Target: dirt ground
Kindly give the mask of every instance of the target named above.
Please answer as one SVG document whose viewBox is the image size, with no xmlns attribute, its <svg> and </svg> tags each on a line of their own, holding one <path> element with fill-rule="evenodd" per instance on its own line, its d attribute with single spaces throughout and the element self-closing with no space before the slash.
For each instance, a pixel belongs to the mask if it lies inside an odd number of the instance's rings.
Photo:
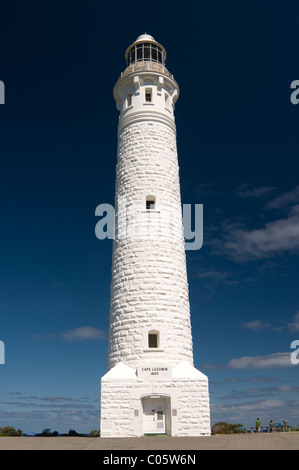
<svg viewBox="0 0 299 470">
<path fill-rule="evenodd" d="M 280 433 L 276 432 L 274 433 L 256 434 L 242 434 L 220 435 L 201 437 L 174 437 L 160 436 L 133 438 L 120 438 L 62 437 L 0 437 L 0 451 L 5 450 L 104 450 L 121 450 L 126 451 L 133 450 L 178 450 L 176 451 L 185 450 L 299 450 L 299 432 Z"/>
</svg>

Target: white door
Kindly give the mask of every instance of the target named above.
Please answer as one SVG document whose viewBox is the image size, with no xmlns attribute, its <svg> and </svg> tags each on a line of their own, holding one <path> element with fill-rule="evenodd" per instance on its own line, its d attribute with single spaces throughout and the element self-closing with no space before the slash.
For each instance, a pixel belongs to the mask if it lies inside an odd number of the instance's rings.
<svg viewBox="0 0 299 470">
<path fill-rule="evenodd" d="M 166 432 L 165 421 L 165 416 L 166 406 L 165 399 L 161 398 L 149 398 L 151 397 L 143 399 L 143 420 L 144 434 L 162 434 Z"/>
</svg>

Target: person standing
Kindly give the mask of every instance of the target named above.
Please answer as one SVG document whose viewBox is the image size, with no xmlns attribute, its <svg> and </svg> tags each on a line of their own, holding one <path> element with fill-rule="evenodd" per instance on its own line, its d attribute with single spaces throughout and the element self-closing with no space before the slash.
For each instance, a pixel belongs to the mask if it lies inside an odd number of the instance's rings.
<svg viewBox="0 0 299 470">
<path fill-rule="evenodd" d="M 259 418 L 257 418 L 256 423 L 256 432 L 259 433 L 261 432 L 261 420 L 260 422 Z"/>
</svg>

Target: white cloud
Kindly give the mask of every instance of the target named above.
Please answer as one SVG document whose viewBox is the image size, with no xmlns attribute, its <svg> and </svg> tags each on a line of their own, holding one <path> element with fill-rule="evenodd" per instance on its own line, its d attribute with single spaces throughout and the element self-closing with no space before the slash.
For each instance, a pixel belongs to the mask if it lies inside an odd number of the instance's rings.
<svg viewBox="0 0 299 470">
<path fill-rule="evenodd" d="M 287 206 L 294 204 L 299 203 L 299 185 L 298 185 L 293 189 L 284 193 L 268 203 L 266 207 L 269 209 L 280 209 Z"/>
<path fill-rule="evenodd" d="M 277 189 L 277 188 L 273 187 L 265 186 L 253 188 L 248 188 L 248 184 L 244 183 L 237 188 L 237 194 L 239 197 L 248 198 L 252 198 L 256 199 L 261 197 Z"/>
<path fill-rule="evenodd" d="M 299 211 L 293 210 L 288 218 L 280 219 L 266 224 L 264 228 L 258 229 L 248 230 L 241 228 L 232 229 L 229 233 L 224 234 L 223 239 L 216 242 L 214 246 L 218 252 L 225 253 L 237 261 L 245 261 L 264 258 L 288 251 L 299 251 Z"/>
<path fill-rule="evenodd" d="M 83 326 L 85 327 L 79 327 L 61 334 L 61 335 L 65 340 L 70 341 L 76 341 L 95 340 L 104 339 L 106 338 L 106 334 L 103 330 L 88 326 Z"/>
<path fill-rule="evenodd" d="M 250 322 L 245 322 L 241 323 L 241 326 L 252 331 L 257 332 L 271 329 L 271 330 L 275 331 L 279 331 L 283 329 L 285 327 L 281 326 L 276 326 L 272 324 L 263 322 L 262 320 L 258 319 Z"/>
<path fill-rule="evenodd" d="M 40 398 L 40 400 L 47 401 L 53 403 L 63 403 L 76 401 L 72 398 L 68 397 L 42 397 L 44 398 Z"/>
<path fill-rule="evenodd" d="M 268 323 L 264 323 L 259 319 L 253 321 L 245 323 L 242 323 L 243 328 L 246 328 L 253 331 L 262 331 L 262 330 L 270 328 L 272 326 Z"/>
<path fill-rule="evenodd" d="M 231 359 L 227 365 L 228 368 L 235 369 L 265 369 L 279 367 L 287 367 L 294 366 L 291 361 L 291 352 L 283 352 L 281 353 L 275 353 L 267 355 L 248 356 L 244 356 L 240 358 L 235 359 Z"/>
<path fill-rule="evenodd" d="M 206 279 L 211 282 L 214 283 L 218 284 L 219 282 L 224 283 L 230 282 L 228 278 L 231 277 L 229 273 L 225 271 L 221 271 L 210 269 L 212 270 L 207 270 L 201 269 L 196 273 L 196 277 L 203 279 Z"/>
<path fill-rule="evenodd" d="M 235 261 L 242 262 L 252 260 L 262 259 L 287 252 L 299 252 L 299 184 L 296 187 L 269 201 L 265 207 L 267 209 L 287 209 L 289 215 L 267 223 L 263 227 L 250 229 L 245 227 L 243 218 L 227 220 L 222 223 L 222 236 L 218 239 L 211 240 L 207 243 L 214 249 L 214 253 L 221 254 L 225 254 Z M 242 184 L 236 189 L 238 197 L 249 198 L 259 198 L 278 188 L 268 186 L 264 186 L 253 188 L 249 188 L 247 184 Z"/>
<path fill-rule="evenodd" d="M 293 331 L 299 331 L 299 310 L 294 316 L 294 321 L 288 324 L 289 329 Z"/>
</svg>

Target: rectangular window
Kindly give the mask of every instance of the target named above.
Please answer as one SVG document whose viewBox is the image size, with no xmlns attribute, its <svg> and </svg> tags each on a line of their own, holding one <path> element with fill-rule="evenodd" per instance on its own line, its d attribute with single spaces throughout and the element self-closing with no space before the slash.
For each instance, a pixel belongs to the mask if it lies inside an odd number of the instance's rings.
<svg viewBox="0 0 299 470">
<path fill-rule="evenodd" d="M 157 46 L 152 44 L 151 47 L 152 59 L 153 61 L 157 61 Z"/>
<path fill-rule="evenodd" d="M 135 47 L 130 53 L 130 63 L 136 62 L 135 61 Z"/>
<path fill-rule="evenodd" d="M 165 94 L 165 105 L 166 109 L 170 110 L 170 97 L 166 92 Z"/>
<path fill-rule="evenodd" d="M 149 334 L 148 337 L 148 347 L 151 348 L 158 348 L 158 335 L 156 334 Z"/>
<path fill-rule="evenodd" d="M 149 88 L 148 87 L 145 91 L 145 98 L 146 102 L 151 102 L 152 100 L 152 90 Z"/>
<path fill-rule="evenodd" d="M 141 61 L 142 59 L 142 44 L 138 45 L 137 46 L 137 61 Z"/>
<path fill-rule="evenodd" d="M 127 99 L 127 105 L 128 107 L 132 105 L 132 95 L 133 94 L 129 93 Z"/>
<path fill-rule="evenodd" d="M 150 44 L 144 44 L 144 60 L 150 60 Z"/>
<path fill-rule="evenodd" d="M 146 200 L 146 209 L 149 210 L 155 209 L 155 201 L 153 200 Z"/>
</svg>

